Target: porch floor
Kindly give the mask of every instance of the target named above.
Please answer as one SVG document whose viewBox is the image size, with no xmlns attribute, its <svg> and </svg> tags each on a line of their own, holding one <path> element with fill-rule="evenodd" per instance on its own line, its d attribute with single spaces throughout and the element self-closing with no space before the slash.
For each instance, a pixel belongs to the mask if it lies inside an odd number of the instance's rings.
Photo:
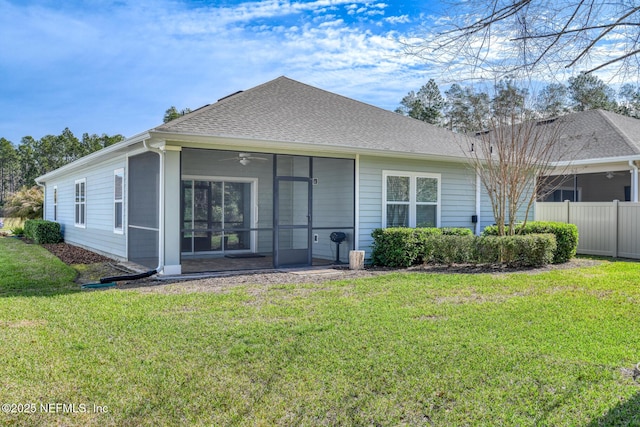
<svg viewBox="0 0 640 427">
<path fill-rule="evenodd" d="M 256 270 L 273 268 L 273 256 L 263 256 L 265 257 L 237 258 L 229 258 L 225 257 L 211 258 L 182 258 L 182 274 L 226 271 Z M 314 258 L 312 261 L 312 266 L 328 266 L 333 264 L 332 260 Z"/>
</svg>

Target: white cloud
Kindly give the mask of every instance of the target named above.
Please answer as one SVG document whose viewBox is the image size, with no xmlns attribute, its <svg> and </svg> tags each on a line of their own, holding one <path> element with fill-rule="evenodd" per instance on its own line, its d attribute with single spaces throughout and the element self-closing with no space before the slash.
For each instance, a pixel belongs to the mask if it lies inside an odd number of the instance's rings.
<svg viewBox="0 0 640 427">
<path fill-rule="evenodd" d="M 412 22 L 408 15 L 401 15 L 399 16 L 392 16 L 385 18 L 384 17 L 384 21 L 389 23 L 392 24 L 400 24 Z"/>
</svg>

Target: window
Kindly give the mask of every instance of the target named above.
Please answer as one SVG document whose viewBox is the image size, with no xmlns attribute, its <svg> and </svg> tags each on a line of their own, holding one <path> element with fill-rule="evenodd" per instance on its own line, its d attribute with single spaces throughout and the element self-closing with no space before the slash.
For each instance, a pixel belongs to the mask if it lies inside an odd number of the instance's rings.
<svg viewBox="0 0 640 427">
<path fill-rule="evenodd" d="M 75 226 L 84 228 L 86 225 L 86 179 L 75 180 Z"/>
<path fill-rule="evenodd" d="M 578 188 L 577 193 L 574 188 L 565 187 L 561 187 L 546 195 L 543 201 L 548 202 L 562 202 L 568 200 L 574 202 L 581 201 L 581 188 Z"/>
<path fill-rule="evenodd" d="M 54 186 L 53 191 L 53 221 L 57 221 L 58 219 L 58 191 L 57 186 Z"/>
<path fill-rule="evenodd" d="M 405 172 L 383 172 L 383 183 L 384 202 L 383 211 L 383 226 L 388 227 L 439 227 L 439 212 L 440 174 L 425 174 Z"/>
<path fill-rule="evenodd" d="M 121 168 L 114 171 L 114 233 L 123 233 L 123 205 L 124 183 L 124 169 Z"/>
</svg>

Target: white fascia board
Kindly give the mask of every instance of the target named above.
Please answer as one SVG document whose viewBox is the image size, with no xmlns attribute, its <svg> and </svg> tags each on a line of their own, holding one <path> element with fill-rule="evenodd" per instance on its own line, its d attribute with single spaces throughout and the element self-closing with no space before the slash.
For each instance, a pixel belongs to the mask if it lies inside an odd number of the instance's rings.
<svg viewBox="0 0 640 427">
<path fill-rule="evenodd" d="M 101 158 L 113 153 L 150 138 L 149 132 L 145 132 L 133 136 L 122 141 L 87 155 L 55 170 L 36 178 L 36 182 L 39 184 L 46 182 L 51 179 L 87 165 Z"/>
<path fill-rule="evenodd" d="M 640 155 L 635 155 L 633 156 L 629 156 L 611 157 L 605 158 L 585 159 L 570 161 L 553 162 L 552 165 L 555 167 L 565 167 L 578 166 L 599 164 L 612 163 L 616 163 L 632 161 L 640 161 Z"/>
<path fill-rule="evenodd" d="M 275 140 L 253 139 L 254 138 L 220 135 L 208 136 L 193 134 L 181 134 L 153 131 L 149 133 L 152 138 L 167 141 L 168 145 L 172 142 L 181 143 L 194 148 L 211 148 L 210 145 L 215 145 L 217 149 L 222 149 L 240 151 L 258 151 L 266 153 L 281 154 L 301 153 L 299 154 L 322 153 L 334 155 L 340 155 L 347 158 L 355 158 L 355 154 L 386 157 L 442 161 L 464 163 L 468 162 L 468 158 L 463 155 L 458 156 L 429 154 L 401 151 L 342 146 L 327 144 L 320 144 L 296 142 L 287 142 Z"/>
</svg>

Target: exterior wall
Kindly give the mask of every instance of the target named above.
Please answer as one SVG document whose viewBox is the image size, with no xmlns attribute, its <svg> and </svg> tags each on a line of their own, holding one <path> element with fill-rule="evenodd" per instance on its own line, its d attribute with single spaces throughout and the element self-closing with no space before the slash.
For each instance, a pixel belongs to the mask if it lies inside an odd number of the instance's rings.
<svg viewBox="0 0 640 427">
<path fill-rule="evenodd" d="M 126 187 L 126 159 L 124 155 L 117 158 L 97 164 L 46 182 L 46 211 L 44 215 L 45 219 L 54 221 L 54 206 L 53 199 L 54 187 L 57 187 L 58 195 L 57 211 L 58 215 L 57 222 L 60 223 L 65 242 L 87 248 L 115 258 L 126 258 L 126 232 L 120 233 L 114 232 L 114 171 L 121 168 L 125 169 L 125 189 Z M 86 228 L 75 227 L 75 180 L 86 179 Z M 127 200 L 125 195 L 123 208 L 126 213 Z M 124 229 L 126 230 L 126 217 Z"/>
<path fill-rule="evenodd" d="M 465 163 L 440 162 L 405 159 L 392 159 L 380 157 L 361 156 L 359 168 L 360 172 L 359 181 L 360 190 L 359 205 L 359 249 L 366 252 L 365 257 L 369 259 L 372 241 L 371 233 L 374 229 L 382 226 L 383 193 L 383 171 L 387 170 L 426 173 L 437 173 L 441 175 L 440 180 L 441 192 L 440 197 L 440 227 L 465 227 L 475 230 L 471 215 L 476 215 L 476 175 Z M 481 227 L 492 224 L 493 217 L 488 199 L 485 194 L 481 199 Z"/>
</svg>

